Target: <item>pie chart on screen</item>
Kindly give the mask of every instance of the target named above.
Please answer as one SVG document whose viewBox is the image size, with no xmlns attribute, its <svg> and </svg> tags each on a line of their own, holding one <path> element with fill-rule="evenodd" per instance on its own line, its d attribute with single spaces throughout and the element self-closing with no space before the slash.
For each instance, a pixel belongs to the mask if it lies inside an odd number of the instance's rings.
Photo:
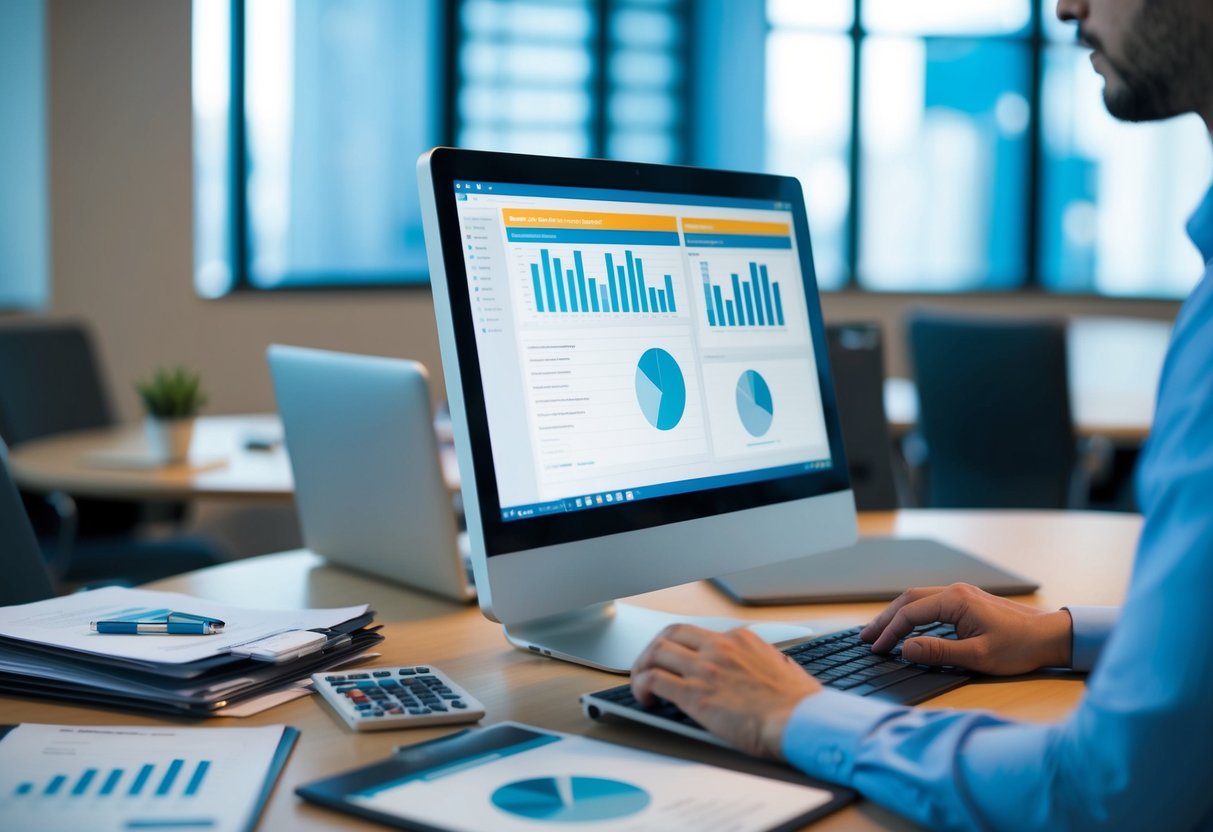
<svg viewBox="0 0 1213 832">
<path fill-rule="evenodd" d="M 639 813 L 649 805 L 651 798 L 646 790 L 619 780 L 582 776 L 550 776 L 517 781 L 501 786 L 493 792 L 491 799 L 494 806 L 508 814 L 529 820 L 557 823 L 582 823 L 620 819 Z"/>
<path fill-rule="evenodd" d="M 747 370 L 741 375 L 736 388 L 736 403 L 740 419 L 745 430 L 754 437 L 760 437 L 766 434 L 772 424 L 774 412 L 772 395 L 769 387 L 764 378 L 754 370 Z"/>
<path fill-rule="evenodd" d="M 671 430 L 679 424 L 685 411 L 686 401 L 686 384 L 681 370 L 675 359 L 665 349 L 651 348 L 642 355 L 638 363 L 635 378 L 635 386 L 638 403 L 645 418 L 656 429 L 664 431 Z"/>
</svg>

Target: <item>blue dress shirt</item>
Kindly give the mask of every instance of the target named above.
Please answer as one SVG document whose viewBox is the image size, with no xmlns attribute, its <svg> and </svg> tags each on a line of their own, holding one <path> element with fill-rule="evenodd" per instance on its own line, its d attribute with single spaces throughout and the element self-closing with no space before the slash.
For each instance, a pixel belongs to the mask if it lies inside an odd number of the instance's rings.
<svg viewBox="0 0 1213 832">
<path fill-rule="evenodd" d="M 1060 724 L 1023 724 L 983 712 L 905 708 L 829 690 L 805 698 L 793 712 L 783 738 L 783 753 L 792 764 L 816 777 L 854 787 L 869 798 L 934 829 L 1213 829 L 1213 551 L 1213 193 L 1211 189 L 1187 227 L 1207 264 L 1205 274 L 1180 311 L 1163 368 L 1154 424 L 1138 470 L 1137 488 L 1144 519 L 1132 579 L 1122 611 L 1127 626 L 1116 628 L 1114 609 L 1072 607 L 1074 668 L 1093 670 L 1078 708 Z"/>
</svg>

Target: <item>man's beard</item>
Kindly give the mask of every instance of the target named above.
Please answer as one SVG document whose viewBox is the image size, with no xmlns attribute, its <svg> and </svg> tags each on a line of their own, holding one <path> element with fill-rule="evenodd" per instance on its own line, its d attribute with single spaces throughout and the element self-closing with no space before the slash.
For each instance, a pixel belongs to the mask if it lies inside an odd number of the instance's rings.
<svg viewBox="0 0 1213 832">
<path fill-rule="evenodd" d="M 1108 111 L 1118 119 L 1136 122 L 1162 120 L 1199 109 L 1213 92 L 1213 35 L 1208 26 L 1181 10 L 1184 0 L 1146 0 L 1128 30 L 1122 57 L 1110 58 L 1097 40 L 1093 44 L 1114 72 L 1115 78 L 1105 82 L 1104 100 Z M 1086 37 L 1081 31 L 1078 37 L 1086 43 Z"/>
</svg>

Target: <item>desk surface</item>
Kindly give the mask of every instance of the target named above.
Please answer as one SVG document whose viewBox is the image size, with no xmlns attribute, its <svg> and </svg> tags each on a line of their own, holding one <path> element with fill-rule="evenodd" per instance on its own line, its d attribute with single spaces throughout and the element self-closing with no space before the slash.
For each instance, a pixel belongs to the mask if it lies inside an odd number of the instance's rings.
<svg viewBox="0 0 1213 832">
<path fill-rule="evenodd" d="M 87 461 L 90 453 L 100 450 L 138 448 L 144 443 L 143 425 L 129 425 L 57 435 L 24 443 L 10 450 L 9 461 L 16 484 L 34 492 L 65 491 L 77 496 L 153 499 L 225 498 L 280 501 L 293 499 L 294 484 L 280 419 L 276 414 L 248 414 L 198 417 L 187 464 L 138 469 L 100 467 Z M 448 484 L 458 489 L 458 472 L 452 448 L 443 446 L 442 461 Z M 269 441 L 269 448 L 255 451 L 246 446 L 250 440 Z"/>
<path fill-rule="evenodd" d="M 231 563 L 155 583 L 156 588 L 186 592 L 235 604 L 266 607 L 337 606 L 369 601 L 385 625 L 382 664 L 431 663 L 442 667 L 487 705 L 486 724 L 509 719 L 654 749 L 687 752 L 709 760 L 724 750 L 628 726 L 599 724 L 584 719 L 577 703 L 578 694 L 620 683 L 621 677 L 524 653 L 507 645 L 498 626 L 483 618 L 476 607 L 456 605 L 329 566 L 309 552 L 290 552 Z M 903 511 L 861 517 L 862 533 L 933 537 L 974 552 L 1038 580 L 1044 588 L 1030 600 L 1048 609 L 1067 604 L 1118 604 L 1127 585 L 1140 519 L 1130 515 L 1054 512 Z M 301 803 L 293 794 L 294 786 L 386 756 L 393 745 L 435 737 L 452 729 L 441 728 L 356 735 L 346 730 L 317 700 L 308 697 L 243 720 L 217 718 L 204 724 L 228 726 L 286 723 L 302 729 L 302 736 L 268 808 L 262 829 L 372 828 L 360 822 Z M 932 700 L 932 706 L 979 707 L 1024 720 L 1049 721 L 1065 715 L 1080 698 L 1084 684 L 1077 678 L 1055 677 L 974 683 Z M 878 604 L 821 605 L 775 608 L 738 608 L 706 584 L 698 583 L 637 597 L 633 602 L 676 612 L 792 621 L 841 617 L 866 620 L 882 607 Z M 0 721 L 72 724 L 159 724 L 167 719 L 0 697 Z M 870 803 L 860 802 L 812 827 L 819 830 L 908 829 L 909 824 Z"/>
</svg>

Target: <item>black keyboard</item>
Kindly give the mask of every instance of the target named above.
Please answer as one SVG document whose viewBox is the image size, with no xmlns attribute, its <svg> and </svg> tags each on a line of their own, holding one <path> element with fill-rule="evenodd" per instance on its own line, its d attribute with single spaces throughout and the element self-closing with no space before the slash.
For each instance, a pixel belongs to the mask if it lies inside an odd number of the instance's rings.
<svg viewBox="0 0 1213 832">
<path fill-rule="evenodd" d="M 898 704 L 914 704 L 966 683 L 971 677 L 964 672 L 951 668 L 933 668 L 908 662 L 901 657 L 900 643 L 888 654 L 876 654 L 858 637 L 861 628 L 857 627 L 786 647 L 783 652 L 816 677 L 824 686 L 856 695 L 870 696 Z M 672 703 L 661 701 L 650 707 L 641 706 L 632 694 L 630 683 L 580 697 L 583 709 L 590 718 L 600 719 L 607 715 L 622 717 L 718 744 L 724 744 Z M 906 638 L 921 635 L 955 639 L 957 634 L 952 626 L 938 623 L 917 628 Z"/>
</svg>

